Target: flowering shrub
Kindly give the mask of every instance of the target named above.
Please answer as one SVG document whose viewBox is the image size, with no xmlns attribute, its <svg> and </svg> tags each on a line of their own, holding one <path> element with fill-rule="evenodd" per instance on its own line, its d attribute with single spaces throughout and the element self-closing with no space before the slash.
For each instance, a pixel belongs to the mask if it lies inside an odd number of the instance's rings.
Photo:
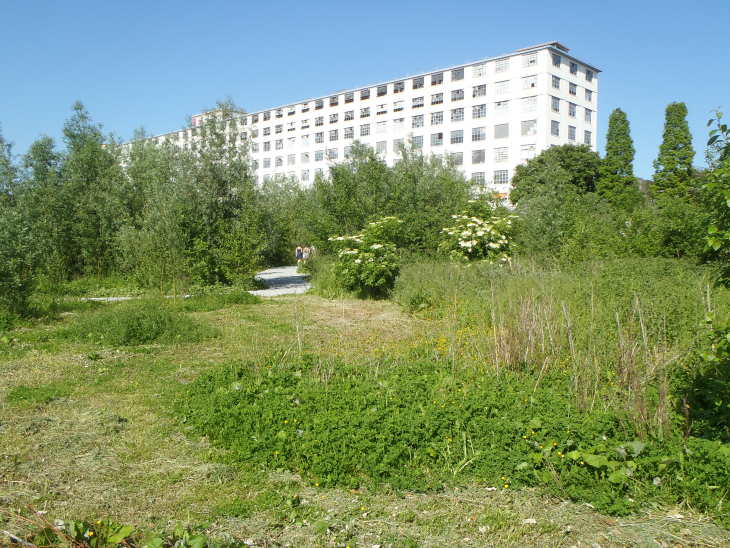
<svg viewBox="0 0 730 548">
<path fill-rule="evenodd" d="M 362 294 L 382 294 L 393 288 L 394 281 L 399 271 L 400 266 L 395 243 L 401 221 L 394 217 L 385 217 L 377 221 L 369 223 L 360 234 L 352 236 L 341 236 L 328 239 L 334 243 L 335 249 L 339 248 L 333 268 L 336 280 L 341 286 Z"/>
<path fill-rule="evenodd" d="M 453 257 L 468 261 L 481 260 L 498 261 L 502 263 L 510 261 L 514 246 L 511 240 L 512 222 L 513 215 L 502 217 L 493 216 L 487 221 L 474 217 L 463 215 L 451 215 L 456 221 L 456 225 L 442 230 L 443 239 L 439 249 Z"/>
</svg>

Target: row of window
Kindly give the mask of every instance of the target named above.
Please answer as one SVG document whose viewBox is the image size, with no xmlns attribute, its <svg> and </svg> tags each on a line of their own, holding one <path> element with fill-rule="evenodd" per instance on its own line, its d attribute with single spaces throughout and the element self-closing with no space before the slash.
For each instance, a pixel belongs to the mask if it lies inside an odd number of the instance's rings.
<svg viewBox="0 0 730 548">
<path fill-rule="evenodd" d="M 559 98 L 551 96 L 551 110 L 556 113 L 560 113 L 561 101 Z M 569 102 L 568 105 L 568 111 L 569 117 L 573 118 L 577 118 L 577 105 Z M 587 123 L 592 123 L 592 117 L 593 111 L 584 107 L 584 121 Z"/>
<path fill-rule="evenodd" d="M 551 122 L 551 135 L 556 137 L 560 137 L 560 122 L 553 120 Z M 568 141 L 577 141 L 577 131 L 576 127 L 568 125 Z M 583 143 L 587 145 L 592 145 L 592 132 L 585 130 L 583 137 Z"/>
<path fill-rule="evenodd" d="M 507 184 L 509 181 L 509 174 L 508 170 L 496 170 L 494 173 L 493 182 L 496 184 Z M 486 182 L 485 172 L 472 172 L 472 180 L 476 183 L 482 183 Z M 310 181 L 310 170 L 301 170 L 300 175 L 300 181 Z M 316 168 L 314 171 L 315 177 L 318 175 L 323 176 L 323 168 Z M 272 177 L 269 173 L 263 176 L 263 181 L 270 181 Z M 296 177 L 296 172 L 290 171 L 287 176 L 292 177 Z"/>
<path fill-rule="evenodd" d="M 561 68 L 563 63 L 562 56 L 553 52 L 552 57 L 552 65 L 557 68 Z M 578 64 L 572 61 L 568 61 L 570 75 L 578 75 Z M 586 69 L 585 73 L 585 77 L 586 81 L 591 82 L 593 81 L 594 74 L 592 70 Z"/>
</svg>

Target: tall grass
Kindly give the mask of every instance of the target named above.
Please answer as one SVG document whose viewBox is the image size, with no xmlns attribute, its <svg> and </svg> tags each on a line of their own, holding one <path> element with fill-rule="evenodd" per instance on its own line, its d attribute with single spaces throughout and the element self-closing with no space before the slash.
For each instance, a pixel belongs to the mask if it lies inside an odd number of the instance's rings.
<svg viewBox="0 0 730 548">
<path fill-rule="evenodd" d="M 677 407 L 677 397 L 670 388 L 670 380 L 690 364 L 706 330 L 702 322 L 706 311 L 727 312 L 729 300 L 726 292 L 712 293 L 712 269 L 676 260 L 656 259 L 591 261 L 566 268 L 540 268 L 533 264 L 517 262 L 505 268 L 484 264 L 465 267 L 447 264 L 418 264 L 404 267 L 394 289 L 394 299 L 407 310 L 437 319 L 443 324 L 439 338 L 433 341 L 433 353 L 451 361 L 454 368 L 483 367 L 494 376 L 505 371 L 534 374 L 536 386 L 554 368 L 569 372 L 574 404 L 580 411 L 592 412 L 596 408 L 618 412 L 632 424 L 640 436 L 664 437 L 670 429 L 670 412 Z"/>
</svg>

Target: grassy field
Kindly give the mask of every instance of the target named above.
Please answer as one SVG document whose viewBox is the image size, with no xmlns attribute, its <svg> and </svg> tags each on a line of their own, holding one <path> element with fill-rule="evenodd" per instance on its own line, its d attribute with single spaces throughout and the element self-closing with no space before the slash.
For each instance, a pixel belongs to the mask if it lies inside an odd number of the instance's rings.
<svg viewBox="0 0 730 548">
<path fill-rule="evenodd" d="M 176 522 L 207 523 L 211 538 L 222 544 L 239 543 L 262 546 L 525 546 L 730 546 L 730 532 L 716 525 L 714 518 L 685 505 L 680 508 L 656 504 L 626 517 L 607 517 L 584 503 L 571 503 L 559 494 L 531 487 L 514 489 L 475 477 L 422 493 L 366 483 L 350 487 L 322 486 L 308 475 L 298 475 L 286 467 L 264 467 L 231 459 L 227 450 L 196 434 L 174 409 L 200 376 L 229 362 L 244 363 L 254 372 L 266 371 L 272 359 L 295 360 L 306 354 L 319 356 L 318 369 L 326 378 L 339 363 L 372 369 L 386 366 L 393 358 L 424 347 L 437 359 L 454 361 L 453 341 L 463 334 L 462 327 L 435 314 L 408 315 L 390 301 L 329 300 L 309 295 L 265 299 L 259 303 L 236 299 L 170 305 L 172 314 L 165 322 L 174 335 L 166 339 L 120 344 L 129 340 L 108 325 L 115 316 L 123 316 L 129 304 L 69 305 L 59 321 L 7 333 L 0 343 L 0 508 L 2 529 L 20 530 L 17 511 L 31 507 L 52 519 L 98 518 L 110 514 L 119 522 L 139 527 L 172 528 Z"/>
</svg>

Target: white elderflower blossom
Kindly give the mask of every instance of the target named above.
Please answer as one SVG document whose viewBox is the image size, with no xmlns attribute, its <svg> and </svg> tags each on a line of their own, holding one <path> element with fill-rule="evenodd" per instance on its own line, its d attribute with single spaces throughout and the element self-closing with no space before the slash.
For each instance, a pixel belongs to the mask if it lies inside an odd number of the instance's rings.
<svg viewBox="0 0 730 548">
<path fill-rule="evenodd" d="M 373 244 L 370 248 L 376 250 L 381 248 L 384 246 L 381 244 Z"/>
</svg>

